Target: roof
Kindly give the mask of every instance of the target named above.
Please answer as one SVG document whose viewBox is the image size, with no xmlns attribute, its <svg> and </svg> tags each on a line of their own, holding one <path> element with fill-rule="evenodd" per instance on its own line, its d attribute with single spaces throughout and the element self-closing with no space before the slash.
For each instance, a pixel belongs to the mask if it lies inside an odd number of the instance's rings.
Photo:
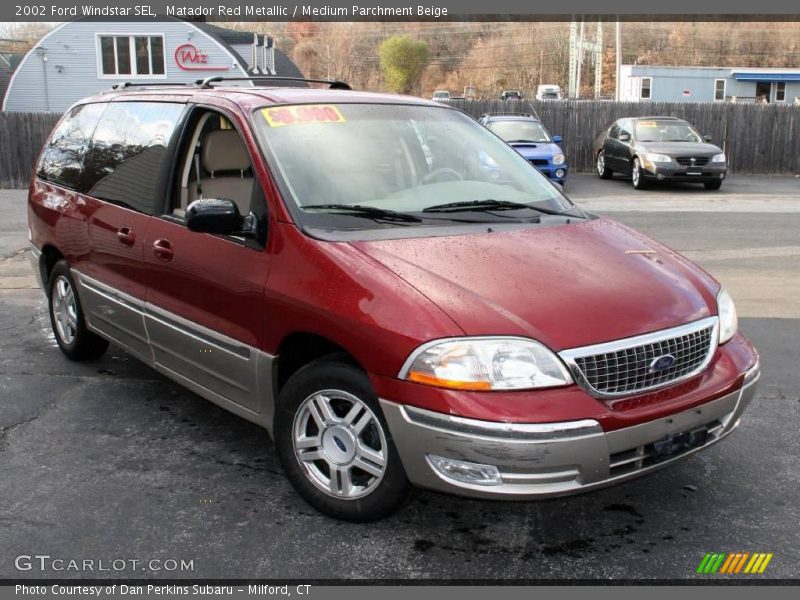
<svg viewBox="0 0 800 600">
<path fill-rule="evenodd" d="M 671 116 L 639 116 L 629 118 L 636 121 L 643 120 L 667 120 L 678 121 L 682 121 L 684 120 L 677 117 Z"/>
<path fill-rule="evenodd" d="M 483 116 L 490 120 L 515 121 L 515 120 L 522 121 L 529 121 L 540 122 L 540 120 L 537 116 L 530 114 L 496 114 L 488 113 Z"/>
</svg>

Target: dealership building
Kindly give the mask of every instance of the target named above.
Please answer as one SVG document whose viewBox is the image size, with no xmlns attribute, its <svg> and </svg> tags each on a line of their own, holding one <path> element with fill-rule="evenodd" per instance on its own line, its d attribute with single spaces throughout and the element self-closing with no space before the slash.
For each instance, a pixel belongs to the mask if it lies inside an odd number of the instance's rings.
<svg viewBox="0 0 800 600">
<path fill-rule="evenodd" d="M 174 19 L 154 22 L 131 21 L 110 23 L 91 20 L 81 20 L 64 23 L 49 32 L 23 57 L 10 76 L 2 107 L 6 111 L 31 111 L 62 112 L 79 99 L 110 89 L 112 85 L 121 82 L 150 83 L 186 83 L 212 76 L 242 77 L 256 75 L 275 75 L 285 77 L 302 77 L 301 72 L 289 58 L 275 47 L 275 39 L 270 36 L 228 29 L 207 23 Z"/>
<path fill-rule="evenodd" d="M 800 69 L 792 68 L 687 67 L 633 65 L 622 65 L 620 69 L 620 101 L 706 102 L 726 102 L 791 104 L 800 102 Z"/>
</svg>

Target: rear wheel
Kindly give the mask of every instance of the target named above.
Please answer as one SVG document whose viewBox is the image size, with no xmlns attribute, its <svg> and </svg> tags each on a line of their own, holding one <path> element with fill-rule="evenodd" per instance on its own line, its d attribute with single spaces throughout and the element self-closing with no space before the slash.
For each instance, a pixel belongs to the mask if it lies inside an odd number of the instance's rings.
<svg viewBox="0 0 800 600">
<path fill-rule="evenodd" d="M 67 263 L 61 259 L 53 268 L 48 279 L 48 300 L 51 323 L 56 340 L 63 353 L 72 360 L 83 360 L 96 358 L 102 355 L 109 346 L 109 342 L 93 333 L 87 329 L 74 282 Z"/>
<path fill-rule="evenodd" d="M 399 507 L 407 496 L 410 486 L 380 409 L 377 398 L 365 374 L 353 366 L 328 359 L 321 359 L 306 366 L 291 377 L 279 395 L 274 431 L 277 452 L 288 478 L 300 495 L 317 510 L 336 518 L 353 521 L 372 521 L 386 516 Z"/>
<path fill-rule="evenodd" d="M 645 189 L 647 185 L 646 181 L 643 175 L 640 162 L 638 158 L 634 158 L 633 162 L 632 171 L 632 183 L 634 188 L 638 190 Z"/>
<path fill-rule="evenodd" d="M 718 180 L 714 181 L 704 182 L 704 185 L 707 190 L 718 190 L 720 189 L 722 184 L 722 180 Z"/>
<path fill-rule="evenodd" d="M 597 154 L 596 161 L 596 171 L 598 175 L 601 179 L 607 179 L 611 178 L 613 174 L 612 170 L 606 167 L 604 152 L 602 150 Z"/>
</svg>

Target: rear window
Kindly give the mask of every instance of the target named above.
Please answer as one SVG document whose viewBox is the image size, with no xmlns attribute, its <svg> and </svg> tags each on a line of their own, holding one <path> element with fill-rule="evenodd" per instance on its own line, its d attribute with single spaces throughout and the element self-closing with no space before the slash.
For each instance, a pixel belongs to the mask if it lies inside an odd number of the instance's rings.
<svg viewBox="0 0 800 600">
<path fill-rule="evenodd" d="M 84 157 L 89 146 L 93 132 L 105 107 L 105 104 L 86 104 L 74 108 L 64 118 L 53 132 L 43 151 L 37 172 L 38 176 L 43 179 L 73 190 L 80 190 L 83 173 Z"/>
<path fill-rule="evenodd" d="M 151 102 L 116 102 L 109 103 L 98 124 L 85 159 L 85 174 L 82 186 L 85 193 L 96 198 L 124 205 L 147 214 L 160 214 L 164 203 L 163 176 L 170 163 L 167 151 L 184 106 L 179 104 Z"/>
</svg>

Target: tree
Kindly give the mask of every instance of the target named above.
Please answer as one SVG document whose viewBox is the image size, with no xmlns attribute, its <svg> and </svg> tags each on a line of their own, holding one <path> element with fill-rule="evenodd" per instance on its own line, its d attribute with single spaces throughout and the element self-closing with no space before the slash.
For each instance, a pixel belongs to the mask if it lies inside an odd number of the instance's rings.
<svg viewBox="0 0 800 600">
<path fill-rule="evenodd" d="M 386 83 L 386 87 L 391 91 L 402 93 L 410 93 L 418 83 L 429 58 L 428 43 L 413 40 L 410 36 L 391 36 L 381 44 L 378 49 L 380 68 Z"/>
</svg>

